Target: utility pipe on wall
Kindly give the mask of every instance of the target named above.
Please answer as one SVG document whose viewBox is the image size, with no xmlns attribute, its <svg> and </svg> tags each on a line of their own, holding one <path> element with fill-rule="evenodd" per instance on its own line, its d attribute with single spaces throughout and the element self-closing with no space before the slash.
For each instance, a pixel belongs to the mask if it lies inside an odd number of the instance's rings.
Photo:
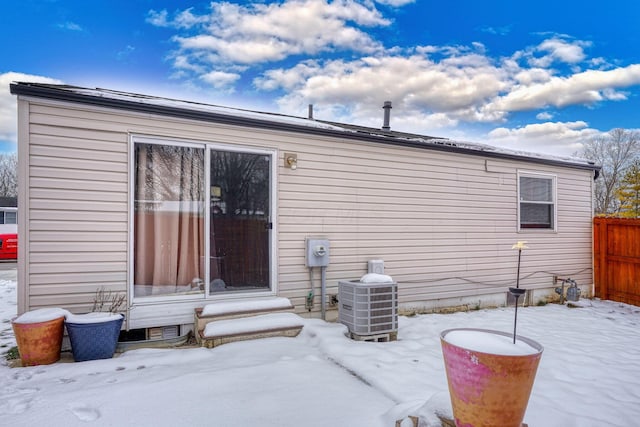
<svg viewBox="0 0 640 427">
<path fill-rule="evenodd" d="M 322 266 L 324 267 L 320 267 L 321 269 L 321 315 L 323 320 L 326 320 L 326 267 Z"/>
</svg>

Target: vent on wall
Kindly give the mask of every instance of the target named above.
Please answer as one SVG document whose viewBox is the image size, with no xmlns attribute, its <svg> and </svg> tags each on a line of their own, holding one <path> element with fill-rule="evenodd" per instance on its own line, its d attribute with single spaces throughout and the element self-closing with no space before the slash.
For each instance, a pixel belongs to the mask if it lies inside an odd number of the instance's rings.
<svg viewBox="0 0 640 427">
<path fill-rule="evenodd" d="M 396 332 L 398 328 L 397 302 L 397 283 L 393 282 L 381 283 L 362 283 L 358 281 L 339 281 L 339 321 L 347 326 L 350 332 L 357 335 L 372 335 L 392 332 Z"/>
<path fill-rule="evenodd" d="M 147 328 L 147 340 L 168 339 L 177 338 L 179 335 L 179 328 L 178 324 L 173 326 L 155 327 Z"/>
<path fill-rule="evenodd" d="M 527 289 L 523 298 L 519 298 L 519 305 L 524 306 L 530 306 L 534 305 L 533 295 L 533 291 L 531 289 Z M 506 294 L 506 306 L 513 306 L 516 300 L 514 296 L 508 292 Z"/>
</svg>

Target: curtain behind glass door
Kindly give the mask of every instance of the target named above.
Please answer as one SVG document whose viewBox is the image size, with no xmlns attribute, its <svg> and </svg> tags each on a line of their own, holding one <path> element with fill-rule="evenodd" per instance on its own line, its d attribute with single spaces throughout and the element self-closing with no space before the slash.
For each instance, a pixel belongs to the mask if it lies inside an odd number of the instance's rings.
<svg viewBox="0 0 640 427">
<path fill-rule="evenodd" d="M 149 144 L 135 144 L 134 224 L 134 296 L 179 294 L 204 292 L 204 200 L 204 149 L 200 148 Z"/>
</svg>

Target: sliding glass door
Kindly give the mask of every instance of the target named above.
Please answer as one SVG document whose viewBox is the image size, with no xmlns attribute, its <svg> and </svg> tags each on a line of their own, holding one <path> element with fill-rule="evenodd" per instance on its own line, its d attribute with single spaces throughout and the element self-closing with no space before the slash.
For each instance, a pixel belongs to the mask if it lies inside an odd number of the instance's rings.
<svg viewBox="0 0 640 427">
<path fill-rule="evenodd" d="M 210 252 L 210 293 L 222 292 L 268 290 L 270 286 L 270 194 L 271 183 L 270 172 L 270 156 L 264 154 L 211 150 L 210 155 L 210 234 L 209 238 Z"/>
<path fill-rule="evenodd" d="M 272 153 L 224 150 L 212 145 L 150 141 L 146 138 L 134 138 L 133 163 L 133 288 L 135 297 L 168 296 L 201 296 L 237 292 L 258 292 L 271 290 L 271 223 Z"/>
</svg>

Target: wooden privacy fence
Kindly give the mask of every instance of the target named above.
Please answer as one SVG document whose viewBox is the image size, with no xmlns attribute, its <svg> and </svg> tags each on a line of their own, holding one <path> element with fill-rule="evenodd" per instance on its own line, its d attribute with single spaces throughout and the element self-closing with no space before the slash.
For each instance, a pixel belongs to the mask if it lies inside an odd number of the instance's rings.
<svg viewBox="0 0 640 427">
<path fill-rule="evenodd" d="M 605 218 L 597 217 L 593 219 L 594 257 L 594 270 L 595 296 L 601 298 L 640 306 L 640 219 L 614 218 Z"/>
</svg>

